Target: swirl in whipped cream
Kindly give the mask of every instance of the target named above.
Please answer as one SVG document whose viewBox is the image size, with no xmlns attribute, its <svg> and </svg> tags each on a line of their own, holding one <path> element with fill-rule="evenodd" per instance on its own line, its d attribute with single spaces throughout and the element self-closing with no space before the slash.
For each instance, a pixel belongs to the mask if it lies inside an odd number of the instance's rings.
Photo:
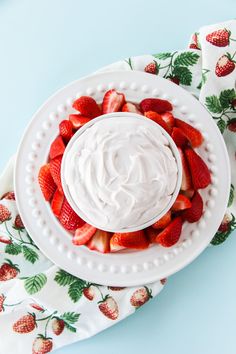
<svg viewBox="0 0 236 354">
<path fill-rule="evenodd" d="M 166 138 L 157 125 L 145 118 L 141 120 L 130 116 L 125 117 L 119 116 L 115 118 L 109 118 L 98 121 L 88 128 L 76 139 L 68 152 L 65 162 L 65 181 L 72 197 L 77 206 L 91 224 L 105 230 L 118 230 L 129 227 L 138 227 L 154 218 L 168 205 L 177 183 L 177 164 Z"/>
</svg>

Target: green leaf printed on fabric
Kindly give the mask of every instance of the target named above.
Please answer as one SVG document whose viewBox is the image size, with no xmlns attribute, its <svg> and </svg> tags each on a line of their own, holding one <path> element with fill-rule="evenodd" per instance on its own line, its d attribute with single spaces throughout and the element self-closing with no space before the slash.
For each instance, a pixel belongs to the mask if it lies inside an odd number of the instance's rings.
<svg viewBox="0 0 236 354">
<path fill-rule="evenodd" d="M 234 89 L 227 89 L 229 90 L 225 90 L 221 91 L 219 98 L 220 103 L 223 109 L 228 108 L 231 104 L 231 102 L 235 99 L 236 95 L 236 93 Z"/>
<path fill-rule="evenodd" d="M 69 285 L 74 282 L 74 281 L 78 279 L 74 276 L 61 269 L 56 273 L 54 280 L 61 286 L 65 286 Z"/>
<path fill-rule="evenodd" d="M 24 282 L 24 287 L 28 294 L 32 295 L 38 292 L 43 288 L 47 281 L 47 278 L 45 274 L 41 273 L 34 276 L 26 278 Z"/>
<path fill-rule="evenodd" d="M 71 284 L 70 285 L 68 290 L 68 294 L 73 302 L 75 303 L 76 302 L 80 299 L 83 293 L 83 290 L 86 284 L 86 282 L 85 281 L 81 279 L 77 279 L 76 281 Z"/>
<path fill-rule="evenodd" d="M 22 247 L 23 253 L 25 260 L 26 260 L 33 264 L 39 259 L 39 257 L 36 251 L 31 248 L 27 246 L 23 245 Z"/>
<path fill-rule="evenodd" d="M 226 127 L 226 123 L 223 119 L 219 119 L 217 122 L 217 125 L 219 129 L 222 134 L 224 133 Z"/>
<path fill-rule="evenodd" d="M 188 86 L 191 85 L 192 79 L 192 74 L 190 70 L 187 67 L 175 66 L 173 70 L 172 75 L 177 77 L 180 81 L 180 84 Z"/>
<path fill-rule="evenodd" d="M 5 253 L 13 255 L 17 255 L 21 253 L 22 252 L 22 248 L 21 245 L 20 245 L 16 243 L 10 243 L 12 244 L 7 244 L 5 248 Z"/>
<path fill-rule="evenodd" d="M 161 60 L 165 60 L 171 57 L 172 55 L 172 53 L 168 52 L 164 53 L 153 54 L 153 58 L 154 57 L 157 59 Z"/>
<path fill-rule="evenodd" d="M 236 228 L 236 224 L 235 217 L 232 213 L 231 215 L 231 220 L 230 220 L 226 222 L 223 221 L 217 232 L 211 242 L 211 244 L 215 246 L 223 243 Z"/>
<path fill-rule="evenodd" d="M 221 113 L 223 110 L 219 98 L 215 95 L 210 96 L 206 97 L 205 104 L 209 111 L 213 113 Z"/>
<path fill-rule="evenodd" d="M 181 53 L 175 58 L 174 62 L 174 66 L 192 66 L 197 63 L 198 59 L 199 59 L 199 55 L 196 53 L 192 52 L 188 51 L 190 52 L 185 52 Z"/>
<path fill-rule="evenodd" d="M 230 191 L 230 193 L 228 203 L 228 207 L 229 207 L 233 204 L 235 193 L 235 189 L 233 184 L 231 184 Z"/>
</svg>

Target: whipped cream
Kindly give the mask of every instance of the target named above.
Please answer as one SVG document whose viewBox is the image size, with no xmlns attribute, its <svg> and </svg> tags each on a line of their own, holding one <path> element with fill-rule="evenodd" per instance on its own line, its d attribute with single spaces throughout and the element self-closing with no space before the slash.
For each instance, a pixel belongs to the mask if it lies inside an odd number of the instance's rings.
<svg viewBox="0 0 236 354">
<path fill-rule="evenodd" d="M 120 230 L 126 228 L 137 227 L 155 218 L 168 204 L 175 189 L 177 181 L 177 165 L 167 139 L 161 131 L 158 125 L 146 118 L 138 119 L 134 116 L 119 116 L 106 118 L 96 122 L 80 134 L 69 149 L 64 164 L 64 179 L 73 200 L 81 212 L 80 217 L 84 216 L 85 220 L 95 226 L 104 230 Z"/>
</svg>

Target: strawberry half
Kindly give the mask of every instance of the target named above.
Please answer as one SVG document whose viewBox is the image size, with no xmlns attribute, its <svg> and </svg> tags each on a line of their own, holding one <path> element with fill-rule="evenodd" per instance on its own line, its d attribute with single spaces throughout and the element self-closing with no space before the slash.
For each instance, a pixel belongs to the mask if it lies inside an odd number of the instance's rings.
<svg viewBox="0 0 236 354">
<path fill-rule="evenodd" d="M 50 166 L 51 165 L 48 164 L 44 165 L 40 168 L 38 176 L 38 181 L 42 192 L 46 201 L 50 201 L 56 189 L 56 185 L 54 181 L 50 172 Z"/>
<path fill-rule="evenodd" d="M 181 190 L 184 191 L 190 190 L 192 187 L 192 181 L 191 176 L 187 162 L 185 156 L 183 152 L 179 147 L 178 149 L 180 154 L 182 165 L 182 177 Z"/>
<path fill-rule="evenodd" d="M 58 217 L 60 216 L 61 210 L 64 200 L 64 194 L 63 194 L 57 189 L 54 194 L 51 203 L 51 208 L 55 216 Z"/>
<path fill-rule="evenodd" d="M 164 129 L 165 129 L 168 134 L 171 134 L 171 131 L 168 126 L 166 122 L 163 120 L 161 115 L 153 111 L 147 111 L 149 112 L 145 112 L 144 115 L 148 118 L 152 120 L 158 124 Z"/>
<path fill-rule="evenodd" d="M 186 147 L 187 143 L 188 145 L 188 140 L 184 134 L 183 134 L 182 130 L 176 127 L 174 127 L 172 132 L 171 136 L 178 148 L 179 147 L 181 148 Z"/>
<path fill-rule="evenodd" d="M 190 208 L 183 211 L 182 216 L 184 219 L 185 220 L 191 223 L 193 223 L 199 220 L 201 217 L 203 213 L 203 201 L 201 196 L 197 190 L 191 200 L 191 206 Z"/>
<path fill-rule="evenodd" d="M 97 229 L 94 227 L 86 223 L 85 224 L 76 230 L 72 240 L 72 243 L 75 245 L 83 245 L 87 243 L 95 233 Z"/>
<path fill-rule="evenodd" d="M 199 189 L 206 188 L 211 182 L 211 177 L 210 172 L 207 166 L 200 156 L 193 150 L 191 149 L 186 149 L 185 152 L 185 156 L 186 156 L 191 175 L 194 189 Z"/>
<path fill-rule="evenodd" d="M 162 232 L 157 235 L 156 240 L 155 242 L 163 246 L 164 247 L 170 247 L 177 243 L 180 237 L 182 229 L 182 225 L 183 223 L 181 217 L 176 217 Z"/>
<path fill-rule="evenodd" d="M 90 118 L 94 118 L 100 115 L 101 115 L 101 111 L 98 105 L 94 99 L 92 97 L 88 96 L 82 96 L 76 100 L 73 104 L 72 107 L 78 111 L 83 115 Z"/>
<path fill-rule="evenodd" d="M 156 98 L 147 98 L 143 100 L 142 100 L 140 104 L 141 111 L 144 112 L 153 111 L 157 113 L 163 113 L 167 111 L 171 111 L 173 110 L 173 106 L 172 105 L 169 101 Z"/>
<path fill-rule="evenodd" d="M 168 211 L 164 216 L 152 225 L 153 228 L 156 229 L 163 229 L 170 223 L 171 219 L 171 211 Z"/>
<path fill-rule="evenodd" d="M 110 233 L 105 231 L 99 230 L 98 229 L 92 238 L 91 238 L 87 244 L 87 246 L 90 250 L 94 250 L 102 253 L 106 253 L 110 252 Z"/>
<path fill-rule="evenodd" d="M 50 154 L 49 152 L 50 159 L 54 159 L 55 157 L 63 155 L 63 154 L 65 150 L 65 145 L 63 140 L 61 136 L 58 136 L 52 143 L 50 147 Z"/>
<path fill-rule="evenodd" d="M 71 122 L 72 121 L 67 120 L 63 120 L 59 125 L 59 131 L 61 136 L 66 143 L 70 140 L 73 135 L 73 126 Z"/>
<path fill-rule="evenodd" d="M 71 207 L 67 200 L 65 198 L 63 203 L 59 220 L 62 226 L 66 229 L 70 231 L 73 231 L 80 227 L 84 224 L 84 222 L 74 211 Z"/>
<path fill-rule="evenodd" d="M 183 210 L 187 209 L 191 207 L 191 202 L 185 195 L 181 194 L 179 194 L 176 199 L 171 209 L 176 212 L 176 211 Z"/>
<path fill-rule="evenodd" d="M 167 112 L 163 113 L 162 112 L 161 116 L 164 121 L 165 121 L 171 131 L 173 128 L 175 123 L 175 119 L 173 115 L 171 114 L 173 113 Z"/>
<path fill-rule="evenodd" d="M 189 124 L 177 118 L 175 118 L 175 125 L 179 128 L 180 128 L 182 132 L 186 137 L 189 141 L 193 148 L 198 147 L 202 144 L 202 143 L 204 139 L 200 131 Z"/>
<path fill-rule="evenodd" d="M 129 112 L 138 114 L 142 114 L 135 104 L 128 102 L 124 104 L 122 108 L 122 112 Z"/>
<path fill-rule="evenodd" d="M 62 156 L 58 156 L 50 161 L 50 172 L 53 179 L 57 187 L 62 194 L 63 194 L 63 190 L 61 182 L 61 168 Z"/>
<path fill-rule="evenodd" d="M 78 129 L 91 120 L 92 119 L 79 114 L 70 114 L 69 117 L 69 121 L 72 123 L 73 129 L 77 130 Z"/>
<path fill-rule="evenodd" d="M 112 89 L 105 93 L 102 104 L 102 110 L 103 114 L 111 113 L 114 112 L 118 112 L 124 104 L 125 102 L 125 97 L 123 93 L 118 93 L 116 90 Z"/>
<path fill-rule="evenodd" d="M 126 233 L 114 233 L 110 241 L 111 249 L 111 250 L 117 246 L 136 249 L 144 249 L 148 247 L 149 246 L 149 242 L 147 239 L 143 230 L 138 231 Z"/>
</svg>

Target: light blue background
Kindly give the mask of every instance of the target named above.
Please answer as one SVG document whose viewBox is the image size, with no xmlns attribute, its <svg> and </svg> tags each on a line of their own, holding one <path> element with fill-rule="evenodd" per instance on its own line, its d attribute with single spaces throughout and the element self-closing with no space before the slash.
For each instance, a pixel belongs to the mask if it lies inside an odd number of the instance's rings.
<svg viewBox="0 0 236 354">
<path fill-rule="evenodd" d="M 4 166 L 8 159 L 15 151 L 24 129 L 36 109 L 57 89 L 73 80 L 126 56 L 183 48 L 186 44 L 191 33 L 203 25 L 230 19 L 236 12 L 235 0 L 214 1 L 204 0 L 193 1 L 127 0 L 90 0 L 0 0 L 0 169 Z M 170 278 L 163 292 L 134 315 L 93 338 L 57 351 L 58 354 L 86 353 L 107 354 L 149 353 L 172 354 L 236 354 L 235 336 L 236 322 L 236 286 L 235 275 L 236 259 L 235 255 L 236 239 L 234 234 L 226 243 L 219 247 L 207 249 L 197 260 L 185 269 Z"/>
</svg>

